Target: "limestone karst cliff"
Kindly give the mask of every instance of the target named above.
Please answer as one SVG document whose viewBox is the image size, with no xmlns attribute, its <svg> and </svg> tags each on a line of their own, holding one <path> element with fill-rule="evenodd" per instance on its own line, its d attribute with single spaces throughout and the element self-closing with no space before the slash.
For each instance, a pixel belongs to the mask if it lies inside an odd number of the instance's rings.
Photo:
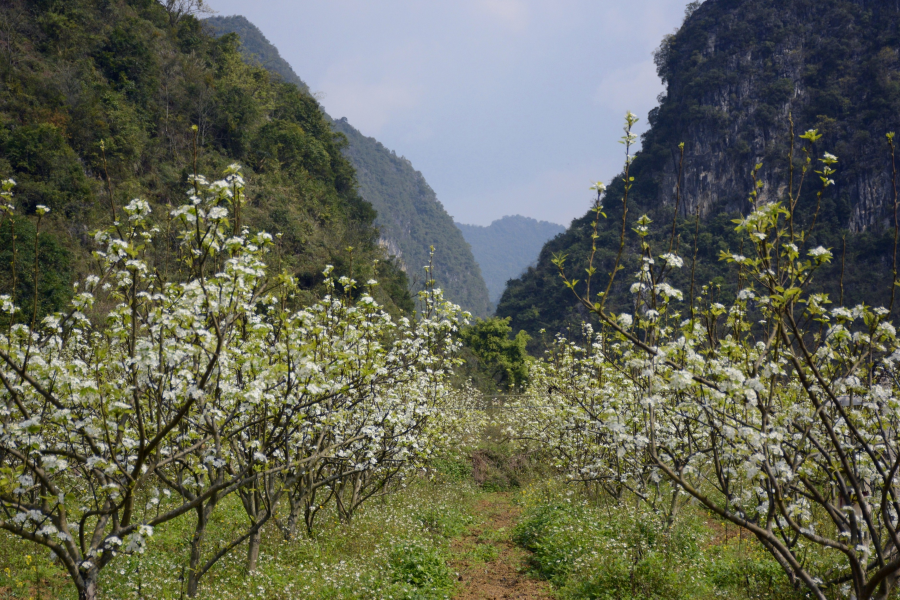
<svg viewBox="0 0 900 600">
<path fill-rule="evenodd" d="M 677 169 L 673 151 L 679 142 L 685 142 L 684 196 L 688 213 L 699 201 L 703 215 L 722 210 L 745 211 L 752 164 L 763 162 L 761 177 L 767 184 L 762 193 L 764 200 L 780 200 L 784 192 L 791 115 L 797 135 L 813 127 L 825 135 L 817 146 L 841 157 L 836 194 L 841 225 L 855 232 L 891 226 L 893 210 L 890 169 L 883 134 L 895 128 L 900 101 L 900 40 L 897 29 L 900 12 L 894 0 L 847 0 L 825 3 L 802 0 L 709 0 L 693 10 L 677 34 L 665 38 L 655 56 L 659 74 L 667 86 L 667 93 L 649 119 L 653 127 L 645 136 L 640 173 L 657 185 L 656 193 L 647 195 L 659 204 L 672 201 Z"/>
<path fill-rule="evenodd" d="M 646 213 L 654 220 L 652 240 L 661 245 L 671 229 L 680 159 L 679 144 L 684 143 L 683 181 L 676 226 L 681 253 L 694 244 L 694 216 L 698 207 L 701 217 L 698 245 L 697 283 L 712 282 L 726 298 L 736 290 L 737 278 L 718 259 L 719 251 L 741 246 L 730 221 L 750 210 L 751 170 L 760 162 L 761 201 L 784 201 L 790 176 L 788 156 L 793 122 L 796 168 L 805 160 L 799 136 L 808 129 L 817 129 L 824 136 L 810 150 L 814 163 L 826 150 L 840 157 L 835 182 L 819 204 L 816 227 L 809 242 L 832 248 L 837 258 L 814 284 L 838 298 L 843 241 L 846 236 L 845 302 L 886 303 L 890 288 L 895 203 L 886 133 L 900 127 L 900 7 L 895 0 L 839 0 L 823 3 L 806 0 L 709 0 L 689 4 L 683 26 L 663 40 L 654 57 L 666 90 L 648 116 L 650 126 L 629 172 L 635 179 L 629 198 L 629 220 Z M 540 346 L 539 331 L 558 332 L 582 319 L 569 291 L 563 288 L 551 259 L 554 253 L 566 253 L 572 273 L 581 273 L 588 254 L 591 218 L 587 215 L 574 221 L 567 232 L 546 244 L 537 265 L 509 284 L 498 306 L 498 316 L 511 316 L 513 329 L 526 329 Z M 603 200 L 608 219 L 601 220 L 597 268 L 604 278 L 611 268 L 618 245 L 623 183 L 617 175 Z M 637 247 L 633 237 L 610 302 L 621 310 L 628 310 Z M 798 222 L 810 224 L 816 211 L 817 174 L 809 173 L 797 209 Z M 673 284 L 689 286 L 686 273 L 674 274 Z"/>
</svg>

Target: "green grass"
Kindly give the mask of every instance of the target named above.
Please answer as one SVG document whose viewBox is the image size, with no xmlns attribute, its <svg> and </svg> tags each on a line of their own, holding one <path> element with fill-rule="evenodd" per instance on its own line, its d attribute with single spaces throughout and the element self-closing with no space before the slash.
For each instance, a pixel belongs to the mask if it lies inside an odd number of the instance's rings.
<svg viewBox="0 0 900 600">
<path fill-rule="evenodd" d="M 211 569 L 202 580 L 199 598 L 216 600 L 349 599 L 433 600 L 451 597 L 456 578 L 446 565 L 450 555 L 450 539 L 465 532 L 476 520 L 472 507 L 481 492 L 471 483 L 417 480 L 396 493 L 366 504 L 350 526 L 340 525 L 331 510 L 321 516 L 315 537 L 285 541 L 276 526 L 265 528 L 258 570 L 252 577 L 245 572 L 245 548 L 239 548 Z M 189 515 L 158 528 L 145 555 L 118 557 L 101 575 L 102 598 L 111 600 L 141 598 L 157 600 L 181 598 L 181 577 L 188 560 L 187 542 L 194 521 Z M 0 531 L 0 598 L 77 598 L 63 570 L 51 562 L 48 553 Z M 208 552 L 221 543 L 246 520 L 235 498 L 223 503 L 210 524 L 207 545 Z"/>
<path fill-rule="evenodd" d="M 458 576 L 448 564 L 461 560 L 481 564 L 495 562 L 501 553 L 495 542 L 509 538 L 532 552 L 529 567 L 533 575 L 551 581 L 558 600 L 678 600 L 749 599 L 796 600 L 805 596 L 791 588 L 779 566 L 753 542 L 691 504 L 683 507 L 673 526 L 667 527 L 660 516 L 631 500 L 616 503 L 606 499 L 588 499 L 553 477 L 535 478 L 514 492 L 513 499 L 525 509 L 513 531 L 485 529 L 470 543 L 451 547 L 451 540 L 464 535 L 482 522 L 475 507 L 487 492 L 470 478 L 461 478 L 462 462 L 450 461 L 435 468 L 431 477 L 412 480 L 407 487 L 363 506 L 351 525 L 342 525 L 329 507 L 320 515 L 315 536 L 286 541 L 274 525 L 265 529 L 258 571 L 250 577 L 245 570 L 245 548 L 239 548 L 205 575 L 198 598 L 209 600 L 367 599 L 434 600 L 453 597 Z M 193 519 L 188 515 L 157 529 L 145 555 L 120 557 L 101 575 L 102 599 L 180 599 Z M 63 570 L 49 559 L 48 553 L 0 531 L 0 598 L 76 598 Z M 209 527 L 207 553 L 238 531 L 246 518 L 235 497 L 222 504 Z"/>
<path fill-rule="evenodd" d="M 709 516 L 690 505 L 684 509 L 671 527 L 667 527 L 660 516 L 632 502 L 615 503 L 584 500 L 570 491 L 566 493 L 549 486 L 537 494 L 530 488 L 519 495 L 526 509 L 512 537 L 516 543 L 532 551 L 531 566 L 533 573 L 553 583 L 561 600 L 705 600 L 714 598 L 791 600 L 805 597 L 793 590 L 777 563 L 746 537 L 726 541 Z"/>
</svg>

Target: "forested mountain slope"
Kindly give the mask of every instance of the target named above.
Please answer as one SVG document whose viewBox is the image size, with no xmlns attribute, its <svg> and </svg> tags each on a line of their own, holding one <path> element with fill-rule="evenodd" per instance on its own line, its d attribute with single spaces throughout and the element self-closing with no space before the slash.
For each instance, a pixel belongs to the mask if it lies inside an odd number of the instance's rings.
<svg viewBox="0 0 900 600">
<path fill-rule="evenodd" d="M 470 248 L 424 178 L 407 159 L 400 157 L 373 138 L 366 137 L 347 122 L 346 117 L 332 121 L 334 129 L 347 137 L 349 144 L 344 147 L 344 152 L 356 171 L 360 195 L 376 209 L 377 215 L 375 223 L 380 232 L 380 242 L 390 254 L 397 257 L 407 274 L 413 292 L 422 289 L 424 274 L 423 267 L 429 263 L 431 246 L 435 246 L 434 271 L 437 283 L 450 299 L 477 316 L 486 317 L 492 310 L 484 280 Z M 237 33 L 243 41 L 242 54 L 250 64 L 260 64 L 276 72 L 286 80 L 306 87 L 272 45 L 252 23 L 242 16 L 208 18 L 204 20 L 214 34 Z"/>
<path fill-rule="evenodd" d="M 389 150 L 373 138 L 365 136 L 349 124 L 345 117 L 334 121 L 334 129 L 346 135 L 349 143 L 344 151 L 356 170 L 360 195 L 373 205 L 378 213 L 376 222 L 381 234 L 381 241 L 403 264 L 414 288 L 421 289 L 424 264 L 428 264 L 431 245 L 435 247 L 434 270 L 438 285 L 444 289 L 448 297 L 477 316 L 484 317 L 492 312 L 482 270 L 473 255 L 473 251 L 420 172 L 413 167 L 409 160 Z"/>
<path fill-rule="evenodd" d="M 229 33 L 236 33 L 241 39 L 241 53 L 252 64 L 257 64 L 279 75 L 285 82 L 294 84 L 304 91 L 309 92 L 308 86 L 293 70 L 289 63 L 282 58 L 277 48 L 273 45 L 269 41 L 257 27 L 243 16 L 236 15 L 232 16 L 214 16 L 203 19 L 203 23 L 213 35 L 219 36 Z"/>
<path fill-rule="evenodd" d="M 701 214 L 696 282 L 715 282 L 724 300 L 735 292 L 737 281 L 717 259 L 722 249 L 741 250 L 731 220 L 748 211 L 754 165 L 760 162 L 761 201 L 784 201 L 790 177 L 788 157 L 792 117 L 795 147 L 796 188 L 803 156 L 800 134 L 815 127 L 823 136 L 812 150 L 814 162 L 827 151 L 839 156 L 834 186 L 826 190 L 816 217 L 816 193 L 821 186 L 817 175 L 810 172 L 797 208 L 799 226 L 817 225 L 806 245 L 832 247 L 836 260 L 816 278 L 816 287 L 839 297 L 844 236 L 847 244 L 844 290 L 846 302 L 886 303 L 890 292 L 894 218 L 890 155 L 884 134 L 898 129 L 900 110 L 900 9 L 894 0 L 838 0 L 824 4 L 808 0 L 709 0 L 689 5 L 683 27 L 663 41 L 655 56 L 659 73 L 668 89 L 649 116 L 650 126 L 629 172 L 635 179 L 628 200 L 629 237 L 624 266 L 609 302 L 619 310 L 629 310 L 632 275 L 640 255 L 632 229 L 634 220 L 646 212 L 653 218 L 655 255 L 666 250 L 674 212 L 679 168 L 679 143 L 684 143 L 683 185 L 677 218 L 678 247 L 688 266 L 673 275 L 672 282 L 683 290 L 689 289 L 695 214 Z M 568 231 L 544 246 L 537 266 L 509 285 L 498 306 L 499 316 L 511 316 L 513 329 L 561 331 L 581 318 L 569 290 L 564 289 L 551 259 L 555 253 L 567 254 L 567 272 L 582 280 L 590 247 L 591 214 L 573 222 Z M 611 185 L 602 204 L 607 215 L 599 224 L 598 274 L 605 278 L 614 263 L 621 225 L 623 186 L 621 175 Z"/>
<path fill-rule="evenodd" d="M 345 137 L 335 134 L 316 100 L 306 92 L 241 59 L 237 35 L 209 36 L 194 16 L 170 13 L 156 0 L 8 0 L 0 4 L 0 83 L 0 178 L 15 178 L 17 217 L 0 225 L 0 290 L 10 290 L 15 279 L 18 297 L 33 297 L 34 207 L 46 204 L 52 211 L 42 220 L 40 238 L 39 298 L 44 312 L 59 308 L 71 293 L 70 282 L 89 260 L 93 230 L 111 224 L 113 211 L 137 196 L 148 200 L 163 232 L 170 206 L 180 204 L 193 170 L 216 179 L 230 162 L 243 164 L 249 203 L 244 210 L 244 225 L 281 234 L 276 246 L 277 263 L 297 277 L 305 292 L 301 302 L 315 297 L 326 263 L 363 280 L 374 276 L 382 282 L 378 299 L 394 307 L 411 309 L 406 277 L 379 247 L 373 207 L 358 196 L 354 170 L 342 152 Z M 163 260 L 179 241 L 160 236 L 155 249 Z M 13 230 L 17 238 L 13 270 Z"/>
<path fill-rule="evenodd" d="M 470 246 L 487 285 L 491 301 L 495 304 L 499 301 L 508 280 L 521 275 L 524 270 L 535 262 L 545 242 L 565 231 L 565 227 L 551 222 L 537 220 L 519 215 L 512 215 L 494 221 L 488 226 L 481 226 L 456 223 Z"/>
</svg>

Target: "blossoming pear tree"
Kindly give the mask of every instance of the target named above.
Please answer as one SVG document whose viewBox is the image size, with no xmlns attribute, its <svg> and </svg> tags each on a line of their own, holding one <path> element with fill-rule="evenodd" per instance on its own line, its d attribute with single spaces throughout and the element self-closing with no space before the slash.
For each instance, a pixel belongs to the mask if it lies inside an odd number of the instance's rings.
<svg viewBox="0 0 900 600">
<path fill-rule="evenodd" d="M 455 346 L 454 335 L 465 314 L 434 290 L 426 294 L 427 313 L 420 319 L 393 320 L 367 293 L 354 295 L 352 279 L 333 280 L 326 270 L 327 297 L 309 307 L 291 310 L 294 281 L 287 275 L 272 277 L 264 261 L 273 237 L 239 226 L 244 181 L 234 165 L 220 182 L 191 177 L 187 203 L 170 213 L 178 235 L 178 262 L 171 275 L 155 261 L 162 234 L 153 224 L 150 204 L 136 199 L 124 208 L 124 219 L 95 235 L 97 271 L 78 286 L 70 311 L 26 325 L 13 318 L 21 309 L 11 296 L 0 297 L 7 324 L 0 341 L 0 528 L 51 551 L 65 567 L 82 600 L 97 598 L 99 573 L 121 554 L 142 553 L 154 530 L 174 519 L 193 513 L 196 522 L 190 542 L 188 592 L 195 595 L 202 575 L 224 555 L 247 540 L 250 571 L 256 564 L 262 526 L 275 515 L 279 500 L 320 464 L 342 464 L 325 475 L 325 486 L 366 471 L 391 472 L 426 453 L 441 414 L 435 411 Z M 214 509 L 230 493 L 239 496 L 250 524 L 224 547 L 204 555 L 203 536 Z M 12 182 L 2 187 L 4 212 L 12 211 Z M 351 500 L 357 507 L 371 492 Z"/>
<path fill-rule="evenodd" d="M 157 232 L 149 223 L 150 206 L 137 199 L 125 207 L 126 221 L 96 234 L 98 273 L 88 277 L 73 299 L 71 312 L 46 317 L 40 325 L 12 324 L 0 337 L 0 377 L 5 418 L 0 433 L 0 526 L 24 539 L 48 547 L 66 568 L 81 598 L 95 598 L 98 573 L 119 554 L 141 552 L 153 528 L 185 513 L 225 486 L 212 486 L 201 496 L 158 510 L 158 470 L 206 450 L 208 438 L 186 439 L 182 426 L 188 416 L 202 411 L 213 393 L 222 355 L 235 340 L 242 317 L 253 311 L 264 282 L 263 252 L 269 236 L 225 236 L 226 209 L 196 197 L 178 211 L 192 222 L 182 233 L 182 250 L 190 276 L 183 281 L 167 282 L 144 260 Z M 91 313 L 97 299 L 114 304 L 104 315 Z M 11 315 L 18 308 L 3 297 L 4 311 Z"/>
<path fill-rule="evenodd" d="M 588 396 L 564 405 L 578 416 L 567 420 L 584 436 L 601 433 L 616 452 L 593 449 L 598 465 L 590 467 L 592 477 L 625 478 L 626 484 L 641 493 L 643 466 L 620 472 L 616 461 L 631 455 L 721 518 L 747 531 L 781 566 L 793 584 L 822 600 L 836 593 L 861 600 L 891 598 L 900 568 L 900 444 L 899 341 L 892 322 L 893 292 L 887 308 L 828 306 L 833 299 L 810 289 L 822 267 L 833 258 L 830 249 L 809 246 L 818 210 L 801 227 L 795 212 L 804 180 L 815 172 L 821 185 L 815 197 L 819 203 L 832 181 L 837 158 L 826 153 L 814 167 L 811 146 L 820 136 L 812 130 L 802 136 L 808 143 L 799 171 L 789 167 L 790 183 L 781 202 L 762 203 L 758 183 L 750 195 L 751 211 L 736 223 L 748 255 L 724 252 L 722 258 L 738 269 L 741 286 L 730 307 L 715 301 L 708 286 L 695 295 L 692 281 L 689 300 L 669 283 L 668 275 L 685 263 L 672 249 L 654 250 L 649 240 L 649 219 L 641 217 L 635 229 L 642 255 L 641 267 L 635 276 L 633 313 L 614 314 L 605 306 L 625 245 L 626 220 L 623 214 L 620 249 L 604 291 L 591 297 L 590 282 L 596 271 L 592 258 L 587 267 L 588 278 L 581 287 L 568 273 L 563 255 L 554 259 L 562 277 L 582 305 L 598 318 L 607 335 L 602 347 L 607 367 L 621 371 L 628 381 L 595 407 Z M 626 122 L 626 159 L 623 213 L 627 212 L 633 115 Z M 893 134 L 888 136 L 893 159 Z M 602 215 L 598 194 L 597 219 Z"/>
</svg>

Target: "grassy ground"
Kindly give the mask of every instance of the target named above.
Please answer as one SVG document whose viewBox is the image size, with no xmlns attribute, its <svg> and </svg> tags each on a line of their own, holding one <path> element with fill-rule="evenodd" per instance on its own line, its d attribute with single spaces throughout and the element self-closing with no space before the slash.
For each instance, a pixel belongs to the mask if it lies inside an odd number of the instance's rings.
<svg viewBox="0 0 900 600">
<path fill-rule="evenodd" d="M 553 582 L 557 597 L 563 600 L 613 599 L 618 600 L 711 600 L 717 598 L 791 600 L 806 597 L 792 589 L 778 564 L 734 528 L 728 528 L 694 505 L 685 506 L 672 526 L 668 526 L 662 517 L 631 501 L 587 500 L 570 486 L 550 482 L 527 486 L 516 496 L 524 511 L 512 536 L 516 542 L 533 553 L 529 560 L 532 573 Z"/>
<path fill-rule="evenodd" d="M 482 492 L 475 485 L 452 476 L 432 481 L 421 479 L 383 500 L 375 500 L 363 508 L 351 526 L 341 526 L 331 514 L 322 515 L 316 537 L 285 542 L 275 526 L 265 529 L 258 572 L 249 578 L 244 566 L 245 552 L 236 551 L 216 565 L 204 578 L 198 598 L 222 600 L 259 598 L 268 600 L 349 598 L 427 600 L 451 597 L 459 576 L 448 566 L 451 559 L 450 540 L 463 534 L 479 521 L 473 508 Z M 157 529 L 146 555 L 119 558 L 103 571 L 101 586 L 105 599 L 181 599 L 183 585 L 182 574 L 188 558 L 187 546 L 192 520 L 188 517 Z M 0 531 L 0 598 L 77 598 L 61 569 L 50 561 L 49 554 Z M 217 511 L 207 546 L 212 549 L 242 517 L 238 506 L 231 503 Z"/>
<path fill-rule="evenodd" d="M 323 514 L 316 537 L 285 541 L 275 526 L 265 529 L 258 573 L 248 577 L 244 564 L 244 551 L 235 552 L 206 574 L 199 597 L 205 599 L 323 599 L 472 600 L 499 598 L 579 600 L 598 599 L 712 600 L 716 598 L 794 600 L 805 596 L 791 589 L 777 564 L 734 528 L 728 528 L 697 507 L 687 504 L 671 527 L 664 519 L 631 501 L 615 502 L 588 498 L 571 485 L 564 484 L 520 457 L 509 457 L 496 446 L 473 456 L 473 465 L 458 461 L 437 462 L 438 477 L 416 479 L 397 493 L 364 506 L 350 527 L 338 524 L 332 513 Z M 103 599 L 181 599 L 192 518 L 187 517 L 158 529 L 145 555 L 120 558 L 103 572 Z M 0 598 L 75 598 L 65 576 L 47 554 L 0 531 Z M 217 511 L 207 547 L 213 549 L 244 517 L 235 502 Z"/>
</svg>

